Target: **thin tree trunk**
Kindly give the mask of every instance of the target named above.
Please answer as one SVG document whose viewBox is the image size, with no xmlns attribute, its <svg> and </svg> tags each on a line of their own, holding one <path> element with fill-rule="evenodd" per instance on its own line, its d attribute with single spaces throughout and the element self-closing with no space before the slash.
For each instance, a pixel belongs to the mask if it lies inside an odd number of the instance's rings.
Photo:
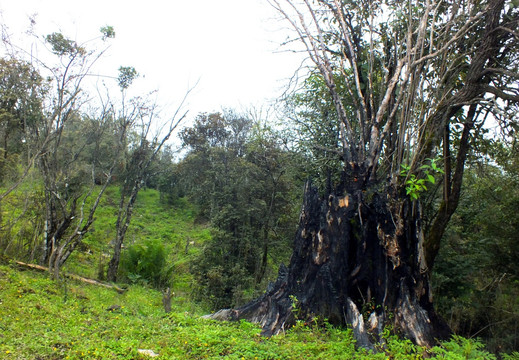
<svg viewBox="0 0 519 360">
<path fill-rule="evenodd" d="M 428 232 L 425 243 L 426 253 L 426 262 L 429 272 L 432 270 L 435 259 L 440 249 L 441 240 L 443 236 L 448 223 L 457 208 L 461 194 L 462 181 L 463 177 L 466 158 L 470 147 L 470 132 L 474 125 L 474 122 L 477 117 L 476 114 L 477 105 L 471 105 L 469 110 L 460 141 L 456 159 L 456 165 L 454 174 L 451 179 L 451 169 L 450 165 L 451 159 L 445 159 L 445 162 L 450 164 L 445 168 L 444 187 L 444 195 L 437 214 Z M 449 147 L 447 138 L 444 142 L 444 147 Z M 451 154 L 448 150 L 444 153 Z"/>
<path fill-rule="evenodd" d="M 258 272 L 256 276 L 256 284 L 262 283 L 261 282 L 266 272 L 267 265 L 268 261 L 269 243 L 268 229 L 268 225 L 265 225 L 265 227 L 263 230 L 263 239 L 262 254 L 261 261 Z"/>
<path fill-rule="evenodd" d="M 118 218 L 116 226 L 116 237 L 114 241 L 114 253 L 108 265 L 107 274 L 107 281 L 116 282 L 117 278 L 117 274 L 119 266 L 123 242 L 132 217 L 134 206 L 139 191 L 141 187 L 142 181 L 133 186 L 128 203 L 124 208 L 124 203 L 125 195 L 121 193 L 121 199 Z M 124 192 L 124 188 L 120 190 Z"/>
<path fill-rule="evenodd" d="M 118 233 L 115 239 L 114 244 L 114 252 L 109 262 L 107 272 L 107 281 L 116 282 L 117 278 L 117 274 L 120 261 L 122 246 L 124 235 L 122 236 Z"/>
</svg>

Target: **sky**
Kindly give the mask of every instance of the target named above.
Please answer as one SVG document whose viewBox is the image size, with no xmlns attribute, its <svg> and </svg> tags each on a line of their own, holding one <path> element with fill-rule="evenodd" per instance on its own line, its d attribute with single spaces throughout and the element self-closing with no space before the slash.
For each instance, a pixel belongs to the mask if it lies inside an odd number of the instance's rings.
<svg viewBox="0 0 519 360">
<path fill-rule="evenodd" d="M 243 111 L 268 105 L 281 95 L 288 83 L 301 64 L 304 55 L 289 51 L 280 45 L 290 34 L 276 12 L 268 4 L 266 0 L 146 0 L 0 0 L 0 21 L 7 26 L 14 40 L 30 26 L 29 17 L 35 15 L 37 35 L 45 35 L 57 31 L 81 43 L 98 35 L 101 27 L 108 25 L 115 27 L 116 36 L 106 54 L 98 64 L 100 74 L 116 76 L 119 66 L 133 66 L 141 76 L 132 89 L 142 93 L 157 90 L 156 98 L 159 106 L 168 109 L 175 109 L 188 90 L 195 87 L 187 99 L 186 108 L 192 116 L 202 112 L 220 111 L 227 108 Z"/>
</svg>

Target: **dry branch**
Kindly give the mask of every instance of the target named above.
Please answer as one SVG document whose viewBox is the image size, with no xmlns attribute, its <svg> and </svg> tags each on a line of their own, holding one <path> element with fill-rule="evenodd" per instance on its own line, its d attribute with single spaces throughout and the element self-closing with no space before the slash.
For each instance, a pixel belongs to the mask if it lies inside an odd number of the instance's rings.
<svg viewBox="0 0 519 360">
<path fill-rule="evenodd" d="M 111 284 L 104 283 L 97 280 L 87 278 L 79 276 L 75 274 L 68 273 L 64 273 L 63 276 L 71 279 L 83 282 L 89 284 L 103 287 L 116 290 L 119 293 L 124 293 L 126 290 L 115 285 Z M 30 269 L 45 272 L 49 272 L 49 268 L 35 264 L 26 263 L 19 261 L 14 262 L 19 266 Z"/>
</svg>

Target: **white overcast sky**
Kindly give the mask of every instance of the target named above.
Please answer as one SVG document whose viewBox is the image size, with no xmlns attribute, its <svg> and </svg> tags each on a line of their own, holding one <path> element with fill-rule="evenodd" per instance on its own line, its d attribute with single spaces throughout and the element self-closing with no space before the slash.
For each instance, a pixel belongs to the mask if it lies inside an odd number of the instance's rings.
<svg viewBox="0 0 519 360">
<path fill-rule="evenodd" d="M 219 111 L 223 108 L 246 109 L 251 106 L 260 107 L 279 96 L 300 64 L 303 55 L 288 52 L 279 46 L 287 37 L 284 23 L 276 20 L 278 16 L 265 0 L 101 0 L 0 0 L 1 22 L 8 26 L 14 38 L 29 27 L 29 16 L 36 14 L 36 33 L 43 35 L 59 31 L 80 43 L 98 35 L 101 27 L 107 25 L 114 26 L 116 36 L 107 54 L 100 62 L 101 72 L 116 76 L 118 66 L 134 66 L 143 77 L 138 81 L 139 91 L 158 90 L 158 101 L 162 106 L 174 108 L 188 89 L 198 83 L 187 104 L 191 117 L 200 112 Z"/>
</svg>

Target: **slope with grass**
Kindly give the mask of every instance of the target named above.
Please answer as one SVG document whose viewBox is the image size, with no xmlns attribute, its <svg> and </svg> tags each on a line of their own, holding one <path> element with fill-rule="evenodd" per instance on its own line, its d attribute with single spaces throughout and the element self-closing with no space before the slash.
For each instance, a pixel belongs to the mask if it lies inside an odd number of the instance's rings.
<svg viewBox="0 0 519 360">
<path fill-rule="evenodd" d="M 350 330 L 342 330 L 329 327 L 319 328 L 309 324 L 300 323 L 294 328 L 281 335 L 269 338 L 260 337 L 260 328 L 246 322 L 227 323 L 201 319 L 202 311 L 194 304 L 184 298 L 173 297 L 172 312 L 166 314 L 162 307 L 160 292 L 140 285 L 131 285 L 125 293 L 120 294 L 112 290 L 72 281 L 60 282 L 51 281 L 46 274 L 22 271 L 14 265 L 4 262 L 0 267 L 0 359 L 146 359 L 150 356 L 139 353 L 139 349 L 153 351 L 157 359 L 214 359 L 218 358 L 237 359 L 443 359 L 496 359 L 482 349 L 482 344 L 475 341 L 457 338 L 429 351 L 388 335 L 385 345 L 381 345 L 376 354 L 355 349 L 355 344 Z"/>
<path fill-rule="evenodd" d="M 278 336 L 269 338 L 261 337 L 259 327 L 246 322 L 217 322 L 201 318 L 208 311 L 190 299 L 193 279 L 189 272 L 190 264 L 211 237 L 209 225 L 195 223 L 196 211 L 187 201 L 181 199 L 173 206 L 163 204 L 157 191 L 149 189 L 140 192 L 125 249 L 144 244 L 160 244 L 164 247 L 168 263 L 172 268 L 170 284 L 175 294 L 172 298 L 172 312 L 165 314 L 162 303 L 162 294 L 150 286 L 146 279 L 126 274 L 126 278 L 130 283 L 124 293 L 79 282 L 66 278 L 58 282 L 49 280 L 48 274 L 24 270 L 6 258 L 0 259 L 0 359 L 145 359 L 150 357 L 138 351 L 148 350 L 162 359 L 202 359 L 206 358 L 255 359 L 496 359 L 484 350 L 482 343 L 457 337 L 439 347 L 429 350 L 414 346 L 411 342 L 399 339 L 388 330 L 383 344 L 378 345 L 376 354 L 356 349 L 351 330 L 333 328 L 320 319 L 311 324 L 299 321 L 295 327 Z M 111 187 L 98 212 L 94 227 L 81 246 L 70 259 L 63 271 L 98 279 L 99 271 L 108 260 L 109 244 L 113 234 L 117 211 L 118 187 Z M 519 359 L 518 353 L 503 359 Z"/>
<path fill-rule="evenodd" d="M 123 246 L 127 249 L 135 245 L 160 244 L 164 249 L 168 266 L 172 268 L 171 286 L 178 292 L 189 292 L 192 284 L 192 279 L 189 273 L 189 261 L 199 253 L 204 243 L 211 238 L 209 225 L 203 224 L 195 224 L 196 211 L 192 205 L 184 199 L 180 199 L 172 206 L 163 203 L 160 199 L 160 193 L 153 189 L 144 189 L 139 193 L 131 223 Z M 85 238 L 81 248 L 73 254 L 63 270 L 71 272 L 87 277 L 103 279 L 110 256 L 111 242 L 115 236 L 115 227 L 119 194 L 119 187 L 113 186 L 108 189 L 96 214 L 96 219 L 91 231 Z M 138 278 L 137 274 L 123 274 L 123 279 L 129 281 L 146 281 Z"/>
</svg>

